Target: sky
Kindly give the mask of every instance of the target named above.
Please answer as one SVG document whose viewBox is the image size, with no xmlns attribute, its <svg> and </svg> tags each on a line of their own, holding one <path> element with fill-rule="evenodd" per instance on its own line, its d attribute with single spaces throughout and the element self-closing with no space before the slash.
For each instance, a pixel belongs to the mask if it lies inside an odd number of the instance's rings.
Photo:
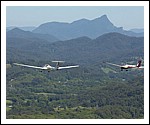
<svg viewBox="0 0 150 125">
<path fill-rule="evenodd" d="M 123 27 L 123 29 L 127 30 L 135 28 L 144 28 L 144 6 L 96 6 L 82 6 L 82 4 L 79 6 L 72 6 L 74 5 L 66 6 L 50 6 L 50 3 L 49 6 L 22 6 L 24 5 L 18 6 L 7 6 L 6 9 L 6 25 L 7 27 L 12 26 L 24 27 L 25 26 L 33 26 L 37 27 L 42 24 L 48 22 L 56 21 L 57 22 L 66 22 L 70 23 L 77 20 L 84 18 L 90 20 L 100 17 L 105 14 L 108 18 L 115 26 L 119 27 Z"/>
</svg>

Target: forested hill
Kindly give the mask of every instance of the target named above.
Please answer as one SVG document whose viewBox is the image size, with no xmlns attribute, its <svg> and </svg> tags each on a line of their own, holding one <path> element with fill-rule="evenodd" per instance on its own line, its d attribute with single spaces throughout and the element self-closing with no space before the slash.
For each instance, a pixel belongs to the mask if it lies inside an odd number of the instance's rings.
<svg viewBox="0 0 150 125">
<path fill-rule="evenodd" d="M 25 61 L 29 59 L 32 59 L 40 61 L 41 60 L 66 60 L 69 62 L 75 62 L 81 64 L 90 64 L 90 65 L 96 62 L 110 60 L 116 60 L 120 61 L 134 56 L 143 57 L 144 53 L 144 38 L 142 37 L 132 37 L 117 33 L 113 32 L 115 33 L 110 33 L 102 35 L 95 39 L 91 39 L 87 37 L 82 37 L 65 41 L 59 41 L 51 43 L 45 41 L 41 39 L 35 39 L 37 40 L 30 38 L 31 39 L 17 38 L 7 36 L 7 61 Z"/>
</svg>

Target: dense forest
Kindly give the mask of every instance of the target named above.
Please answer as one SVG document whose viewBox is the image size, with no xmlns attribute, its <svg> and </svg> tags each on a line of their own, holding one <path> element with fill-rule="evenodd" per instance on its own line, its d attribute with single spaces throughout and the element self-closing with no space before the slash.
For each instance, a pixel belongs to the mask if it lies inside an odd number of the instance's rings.
<svg viewBox="0 0 150 125">
<path fill-rule="evenodd" d="M 90 68 L 82 67 L 76 69 L 72 69 L 66 70 L 49 72 L 45 71 L 41 71 L 33 69 L 15 66 L 12 64 L 7 64 L 7 99 L 6 103 L 7 107 L 7 118 L 10 119 L 144 119 L 144 85 L 143 70 L 137 70 L 121 71 L 118 69 L 106 66 L 103 64 L 98 65 L 94 65 Z"/>
</svg>

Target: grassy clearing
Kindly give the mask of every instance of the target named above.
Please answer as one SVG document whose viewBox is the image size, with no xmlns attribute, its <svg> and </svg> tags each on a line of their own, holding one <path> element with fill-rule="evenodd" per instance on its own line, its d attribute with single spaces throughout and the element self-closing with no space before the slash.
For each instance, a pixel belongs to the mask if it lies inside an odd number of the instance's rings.
<svg viewBox="0 0 150 125">
<path fill-rule="evenodd" d="M 12 103 L 12 101 L 10 100 L 6 100 L 6 104 L 9 105 L 13 104 Z"/>
<path fill-rule="evenodd" d="M 117 73 L 117 72 L 109 68 L 101 68 L 103 71 L 104 72 L 107 74 L 110 72 Z"/>
<path fill-rule="evenodd" d="M 11 68 L 11 64 L 6 64 L 6 69 Z"/>
</svg>

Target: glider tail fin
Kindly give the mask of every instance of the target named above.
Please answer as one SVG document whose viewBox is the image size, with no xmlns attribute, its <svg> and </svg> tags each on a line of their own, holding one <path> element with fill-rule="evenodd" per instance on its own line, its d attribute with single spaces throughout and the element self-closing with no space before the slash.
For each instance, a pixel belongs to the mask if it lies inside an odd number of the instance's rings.
<svg viewBox="0 0 150 125">
<path fill-rule="evenodd" d="M 136 66 L 139 67 L 141 66 L 141 60 L 139 60 Z"/>
<path fill-rule="evenodd" d="M 66 61 L 51 61 L 56 63 L 56 67 L 55 65 L 56 69 L 58 69 L 60 65 L 60 63 L 64 63 Z"/>
</svg>

